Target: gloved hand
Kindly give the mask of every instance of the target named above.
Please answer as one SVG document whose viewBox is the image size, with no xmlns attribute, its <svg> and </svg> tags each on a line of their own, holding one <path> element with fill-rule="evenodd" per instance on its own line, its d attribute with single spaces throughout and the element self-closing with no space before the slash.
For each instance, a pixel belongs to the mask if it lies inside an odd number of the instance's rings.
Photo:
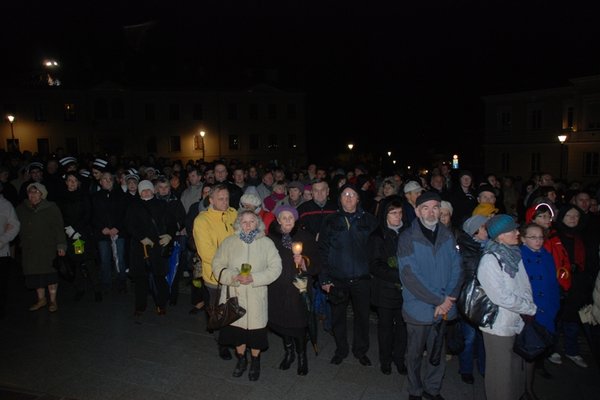
<svg viewBox="0 0 600 400">
<path fill-rule="evenodd" d="M 304 293 L 307 292 L 307 288 L 308 280 L 305 276 L 304 278 L 299 277 L 295 277 L 292 283 L 298 289 L 300 293 Z"/>
<path fill-rule="evenodd" d="M 168 245 L 172 238 L 169 234 L 164 234 L 159 236 L 160 240 L 159 239 L 159 244 L 164 247 L 164 246 Z"/>
<path fill-rule="evenodd" d="M 65 232 L 68 237 L 71 238 L 75 232 L 74 228 L 71 226 L 67 226 L 63 229 L 65 229 Z"/>
<path fill-rule="evenodd" d="M 146 237 L 140 241 L 144 246 L 148 246 L 152 247 L 154 246 L 154 242 L 148 238 Z"/>
<path fill-rule="evenodd" d="M 81 234 L 77 232 L 75 232 L 72 236 L 72 238 L 75 240 L 79 240 L 77 239 L 81 238 Z"/>
</svg>

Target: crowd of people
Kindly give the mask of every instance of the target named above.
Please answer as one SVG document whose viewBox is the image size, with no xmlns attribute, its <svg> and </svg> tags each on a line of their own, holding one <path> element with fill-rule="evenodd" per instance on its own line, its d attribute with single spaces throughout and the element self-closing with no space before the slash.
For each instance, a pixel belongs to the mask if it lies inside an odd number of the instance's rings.
<svg viewBox="0 0 600 400">
<path fill-rule="evenodd" d="M 247 371 L 252 382 L 260 378 L 260 353 L 268 348 L 268 330 L 281 337 L 282 360 L 278 368 L 288 370 L 297 359 L 297 375 L 308 375 L 307 345 L 316 313 L 323 328 L 334 336 L 336 348 L 330 363 L 339 365 L 351 353 L 362 366 L 370 366 L 369 314 L 377 313 L 378 362 L 382 374 L 391 375 L 393 365 L 399 374 L 407 375 L 409 399 L 441 399 L 447 359 L 433 362 L 427 355 L 435 351 L 439 321 L 448 320 L 460 332 L 464 344 L 459 354 L 459 373 L 464 384 L 474 384 L 474 368 L 484 380 L 487 399 L 538 399 L 532 387 L 536 371 L 549 378 L 545 363 L 563 364 L 563 356 L 581 368 L 588 367 L 577 342 L 583 327 L 597 358 L 597 331 L 581 324 L 580 309 L 591 303 L 599 267 L 600 221 L 596 187 L 554 182 L 552 175 L 540 172 L 525 182 L 492 174 L 478 176 L 467 170 L 452 170 L 444 163 L 425 176 L 408 176 L 399 172 L 371 174 L 362 164 L 350 170 L 318 167 L 315 163 L 292 171 L 276 165 L 194 161 L 128 160 L 111 157 L 76 157 L 60 155 L 43 159 L 10 156 L 0 167 L 0 217 L 4 221 L 0 235 L 0 260 L 4 266 L 15 256 L 21 264 L 27 288 L 35 290 L 35 301 L 28 310 L 57 312 L 60 278 L 54 266 L 61 258 L 75 266 L 75 301 L 80 301 L 89 292 L 98 303 L 109 293 L 135 292 L 134 316 L 145 314 L 150 297 L 159 316 L 178 303 L 180 279 L 189 275 L 191 314 L 202 314 L 206 306 L 225 302 L 227 290 L 217 291 L 220 284 L 236 295 L 247 314 L 227 327 L 213 333 L 220 358 L 237 360 L 232 375 L 239 378 Z M 456 304 L 465 276 L 476 274 L 490 299 L 500 308 L 493 327 L 478 328 L 457 312 Z M 512 351 L 512 344 L 527 318 L 534 318 L 556 337 L 554 347 L 536 361 L 528 363 Z M 0 312 L 6 312 L 6 276 L 3 271 L 0 299 Z M 352 307 L 352 336 L 348 331 L 348 307 Z M 173 274 L 173 252 L 179 265 Z"/>
</svg>

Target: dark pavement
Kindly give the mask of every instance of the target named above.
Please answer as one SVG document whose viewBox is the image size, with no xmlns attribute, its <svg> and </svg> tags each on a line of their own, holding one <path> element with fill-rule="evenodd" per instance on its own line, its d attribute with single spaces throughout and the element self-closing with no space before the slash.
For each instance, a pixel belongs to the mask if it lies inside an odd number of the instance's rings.
<svg viewBox="0 0 600 400">
<path fill-rule="evenodd" d="M 22 278 L 13 272 L 7 316 L 0 321 L 0 400 L 59 399 L 97 400 L 236 399 L 323 399 L 364 400 L 407 399 L 406 377 L 395 373 L 388 376 L 382 374 L 378 366 L 375 317 L 371 324 L 371 348 L 368 354 L 373 362 L 373 367 L 363 367 L 351 356 L 340 365 L 329 364 L 335 348 L 333 337 L 320 330 L 319 356 L 309 350 L 309 374 L 303 377 L 296 374 L 296 364 L 288 372 L 277 369 L 283 353 L 279 337 L 269 335 L 270 347 L 262 356 L 260 380 L 251 383 L 245 374 L 240 378 L 230 377 L 236 361 L 223 361 L 218 356 L 214 339 L 205 329 L 204 317 L 189 315 L 189 294 L 182 293 L 178 306 L 169 307 L 166 316 L 158 316 L 150 309 L 139 319 L 133 318 L 133 294 L 108 294 L 102 303 L 95 303 L 90 292 L 79 303 L 72 300 L 74 292 L 69 283 L 61 283 L 59 290 L 58 313 L 49 313 L 47 308 L 31 313 L 27 308 L 34 302 L 35 292 L 24 289 Z M 561 366 L 546 364 L 554 379 L 545 379 L 538 375 L 535 386 L 540 399 L 600 399 L 600 376 L 598 366 L 594 364 L 587 345 L 581 336 L 583 355 L 590 365 L 586 370 L 565 359 Z M 476 376 L 475 385 L 466 385 L 459 379 L 457 357 L 449 361 L 441 395 L 448 400 L 469 399 L 485 399 L 482 377 Z M 184 283 L 181 291 L 187 292 Z"/>
</svg>

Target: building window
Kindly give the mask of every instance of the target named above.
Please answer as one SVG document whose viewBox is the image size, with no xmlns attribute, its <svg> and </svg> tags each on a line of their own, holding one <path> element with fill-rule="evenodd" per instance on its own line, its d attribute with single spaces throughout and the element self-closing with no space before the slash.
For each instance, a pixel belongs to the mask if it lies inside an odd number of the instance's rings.
<svg viewBox="0 0 600 400">
<path fill-rule="evenodd" d="M 196 103 L 194 104 L 193 105 L 192 118 L 195 120 L 203 120 L 203 108 L 202 104 Z"/>
<path fill-rule="evenodd" d="M 256 104 L 249 104 L 249 119 L 252 120 L 258 120 L 258 105 Z"/>
<path fill-rule="evenodd" d="M 277 108 L 276 104 L 269 104 L 268 107 L 268 118 L 272 120 L 278 119 L 277 118 Z"/>
<path fill-rule="evenodd" d="M 599 173 L 599 153 L 595 152 L 585 152 L 584 155 L 584 176 L 597 176 Z"/>
<path fill-rule="evenodd" d="M 249 137 L 249 149 L 252 150 L 258 150 L 260 145 L 259 135 L 257 134 L 250 134 Z"/>
<path fill-rule="evenodd" d="M 512 117 L 511 112 L 505 111 L 500 114 L 500 131 L 505 132 L 510 131 L 512 128 Z"/>
<path fill-rule="evenodd" d="M 42 155 L 46 155 L 50 153 L 49 139 L 47 138 L 38 138 L 37 141 L 37 148 L 38 154 Z"/>
<path fill-rule="evenodd" d="M 290 120 L 295 120 L 297 117 L 297 109 L 296 104 L 291 103 L 287 105 L 287 118 Z"/>
<path fill-rule="evenodd" d="M 574 107 L 568 107 L 567 110 L 567 128 L 573 128 L 574 124 Z"/>
<path fill-rule="evenodd" d="M 181 143 L 180 136 L 176 135 L 174 136 L 170 136 L 169 144 L 169 148 L 170 152 L 180 152 L 181 150 Z"/>
<path fill-rule="evenodd" d="M 541 159 L 541 153 L 537 152 L 539 153 L 532 153 L 531 156 L 531 172 L 538 172 L 542 169 L 540 169 Z"/>
<path fill-rule="evenodd" d="M 239 148 L 239 139 L 238 135 L 229 135 L 228 138 L 229 146 L 229 150 L 238 150 Z"/>
<path fill-rule="evenodd" d="M 76 119 L 75 104 L 71 103 L 65 103 L 64 106 L 64 120 L 67 121 L 75 121 Z"/>
<path fill-rule="evenodd" d="M 542 110 L 538 109 L 531 111 L 531 130 L 540 130 L 542 127 Z"/>
<path fill-rule="evenodd" d="M 78 142 L 77 138 L 73 137 L 66 137 L 65 140 L 67 154 L 78 154 L 79 152 L 78 146 Z"/>
<path fill-rule="evenodd" d="M 35 121 L 40 122 L 46 121 L 46 117 L 45 115 L 44 108 L 43 104 L 39 103 L 34 106 L 34 117 Z"/>
<path fill-rule="evenodd" d="M 154 121 L 156 118 L 156 113 L 155 104 L 151 103 L 146 103 L 145 106 L 145 120 L 148 121 Z"/>
<path fill-rule="evenodd" d="M 124 117 L 124 104 L 122 98 L 113 98 L 111 102 L 112 119 L 123 119 Z"/>
<path fill-rule="evenodd" d="M 180 118 L 180 108 L 179 104 L 170 104 L 169 107 L 169 120 L 174 121 L 178 121 Z"/>
<path fill-rule="evenodd" d="M 267 149 L 273 151 L 274 151 L 278 150 L 279 146 L 278 142 L 278 138 L 276 134 L 269 134 L 268 137 Z"/>
<path fill-rule="evenodd" d="M 296 149 L 297 147 L 297 135 L 295 134 L 289 134 L 288 136 L 288 140 L 289 148 L 292 149 Z"/>
<path fill-rule="evenodd" d="M 106 99 L 102 98 L 96 98 L 94 104 L 94 109 L 95 119 L 100 120 L 107 119 L 108 117 L 108 105 Z"/>
<path fill-rule="evenodd" d="M 501 172 L 509 172 L 510 168 L 510 153 L 502 153 L 501 156 Z"/>
<path fill-rule="evenodd" d="M 156 136 L 148 136 L 146 140 L 146 152 L 149 153 L 156 153 L 157 151 L 157 140 Z"/>
<path fill-rule="evenodd" d="M 227 114 L 229 120 L 237 120 L 238 118 L 238 108 L 237 104 L 228 104 Z"/>
</svg>

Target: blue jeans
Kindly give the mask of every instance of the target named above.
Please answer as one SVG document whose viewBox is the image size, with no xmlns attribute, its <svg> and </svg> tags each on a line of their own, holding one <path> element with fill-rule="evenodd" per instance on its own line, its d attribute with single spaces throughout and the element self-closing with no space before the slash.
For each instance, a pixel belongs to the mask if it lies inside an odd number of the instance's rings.
<svg viewBox="0 0 600 400">
<path fill-rule="evenodd" d="M 579 333 L 579 322 L 564 321 L 564 319 L 561 323 L 564 336 L 564 346 L 566 354 L 572 356 L 579 355 L 578 337 Z"/>
<path fill-rule="evenodd" d="M 113 257 L 112 254 L 111 240 L 100 240 L 98 243 L 98 247 L 101 266 L 101 273 L 100 271 L 101 282 L 104 288 L 111 288 L 112 274 L 111 266 Z M 125 238 L 118 238 L 116 241 L 117 251 L 117 255 L 119 266 L 119 271 L 117 277 L 119 285 L 125 285 L 127 276 L 126 272 L 127 266 L 125 260 Z"/>
<path fill-rule="evenodd" d="M 465 348 L 459 355 L 459 374 L 473 374 L 473 367 L 474 353 L 477 352 L 477 364 L 478 370 L 481 375 L 485 375 L 485 351 L 482 334 L 480 330 L 463 320 L 461 320 L 460 323 L 465 343 Z"/>
</svg>

